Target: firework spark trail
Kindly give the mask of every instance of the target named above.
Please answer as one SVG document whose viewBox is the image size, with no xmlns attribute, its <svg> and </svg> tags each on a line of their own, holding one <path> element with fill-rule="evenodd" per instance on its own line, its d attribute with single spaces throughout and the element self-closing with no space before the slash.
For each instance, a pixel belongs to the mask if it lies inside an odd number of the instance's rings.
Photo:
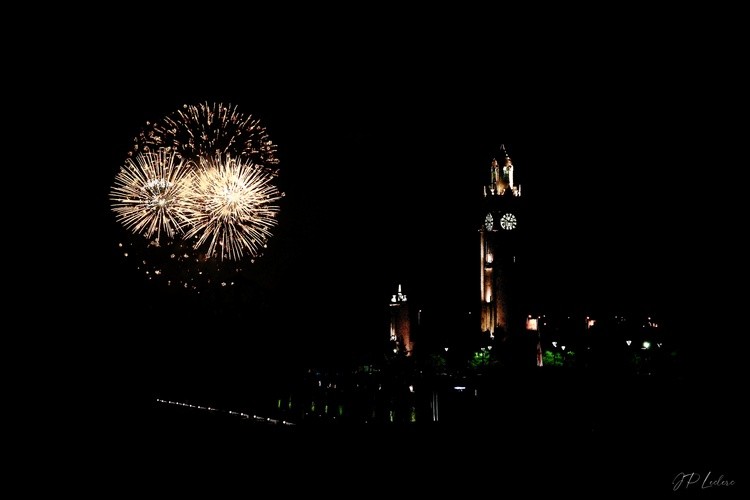
<svg viewBox="0 0 750 500">
<path fill-rule="evenodd" d="M 156 234 L 156 240 L 160 240 L 162 232 L 171 238 L 184 232 L 186 226 L 190 225 L 191 192 L 187 168 L 171 154 L 160 151 L 149 153 L 141 153 L 132 158 L 128 158 L 117 174 L 110 195 L 113 210 L 118 221 L 127 229 L 150 238 Z"/>
<path fill-rule="evenodd" d="M 200 157 L 212 157 L 216 154 L 253 161 L 253 163 L 269 166 L 278 164 L 278 160 L 275 156 L 276 148 L 259 120 L 238 112 L 236 106 L 230 105 L 201 103 L 197 105 L 183 105 L 183 108 L 154 123 L 147 123 L 147 127 L 136 137 L 134 151 L 145 151 L 165 149 L 174 152 L 178 157 L 190 162 L 196 167 Z"/>
<path fill-rule="evenodd" d="M 271 235 L 270 229 L 277 224 L 276 216 L 280 208 L 275 204 L 283 195 L 272 183 L 275 177 L 274 171 L 241 159 L 225 158 L 218 154 L 211 158 L 200 157 L 198 169 L 192 173 L 193 201 L 190 218 L 194 225 L 185 233 L 185 238 L 196 237 L 195 249 L 207 245 L 206 255 L 210 257 L 219 252 L 221 259 L 239 260 L 247 253 L 254 257 L 259 255 Z"/>
</svg>

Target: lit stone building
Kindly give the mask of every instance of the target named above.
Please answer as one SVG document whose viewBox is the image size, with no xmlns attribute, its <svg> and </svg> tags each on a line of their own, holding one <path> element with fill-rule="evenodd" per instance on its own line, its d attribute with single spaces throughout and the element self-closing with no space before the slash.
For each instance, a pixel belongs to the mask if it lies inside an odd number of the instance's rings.
<svg viewBox="0 0 750 500">
<path fill-rule="evenodd" d="M 518 283 L 519 250 L 525 222 L 523 217 L 521 199 L 521 185 L 516 182 L 513 163 L 504 146 L 501 146 L 502 158 L 501 163 L 495 159 L 491 162 L 489 183 L 484 186 L 483 211 L 481 225 L 479 232 L 480 254 L 480 288 L 481 308 L 480 313 L 481 331 L 489 335 L 490 339 L 525 329 L 525 313 L 519 310 Z"/>
<path fill-rule="evenodd" d="M 393 346 L 394 353 L 402 353 L 407 356 L 413 355 L 414 343 L 411 336 L 411 323 L 409 307 L 406 294 L 403 293 L 401 285 L 399 283 L 397 293 L 392 295 L 389 305 L 390 318 L 389 323 L 390 340 Z"/>
</svg>

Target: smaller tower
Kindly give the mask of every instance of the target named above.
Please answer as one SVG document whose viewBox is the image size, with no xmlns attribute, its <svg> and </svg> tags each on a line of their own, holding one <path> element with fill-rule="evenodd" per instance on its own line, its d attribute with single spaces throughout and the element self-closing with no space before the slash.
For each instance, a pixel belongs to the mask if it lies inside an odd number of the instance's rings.
<svg viewBox="0 0 750 500">
<path fill-rule="evenodd" d="M 403 353 L 407 356 L 413 355 L 413 342 L 411 338 L 411 327 L 409 307 L 406 294 L 402 293 L 402 288 L 399 283 L 397 293 L 392 295 L 389 305 L 390 315 L 389 328 L 390 340 L 395 353 Z"/>
</svg>

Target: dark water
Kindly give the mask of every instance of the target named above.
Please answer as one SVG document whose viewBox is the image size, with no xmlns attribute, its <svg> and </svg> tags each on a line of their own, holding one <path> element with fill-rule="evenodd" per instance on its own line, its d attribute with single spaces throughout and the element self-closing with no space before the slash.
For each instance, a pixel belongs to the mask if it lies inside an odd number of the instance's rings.
<svg viewBox="0 0 750 500">
<path fill-rule="evenodd" d="M 417 494 L 442 494 L 449 486 L 466 495 L 474 493 L 524 492 L 528 495 L 559 492 L 599 493 L 607 496 L 622 493 L 672 495 L 673 479 L 682 472 L 698 471 L 743 478 L 735 457 L 741 446 L 738 415 L 698 413 L 698 409 L 706 406 L 707 386 L 688 381 L 631 379 L 597 380 L 566 375 L 540 384 L 528 383 L 484 388 L 484 397 L 463 414 L 453 407 L 453 418 L 435 422 L 428 419 L 410 423 L 379 423 L 302 421 L 295 426 L 273 425 L 238 416 L 155 403 L 149 408 L 149 440 L 142 452 L 143 461 L 157 476 L 180 482 L 220 476 L 232 482 L 241 478 L 253 492 L 269 486 L 275 491 L 300 492 L 323 491 L 325 495 L 342 496 L 404 489 Z"/>
</svg>

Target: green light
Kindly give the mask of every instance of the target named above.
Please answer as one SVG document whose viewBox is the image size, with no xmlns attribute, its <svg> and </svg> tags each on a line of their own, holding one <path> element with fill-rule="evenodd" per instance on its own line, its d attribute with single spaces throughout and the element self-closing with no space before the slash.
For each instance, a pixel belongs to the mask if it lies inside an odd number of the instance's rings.
<svg viewBox="0 0 750 500">
<path fill-rule="evenodd" d="M 543 366 L 563 366 L 563 358 L 561 352 L 555 352 L 548 350 L 546 350 L 543 355 Z"/>
</svg>

